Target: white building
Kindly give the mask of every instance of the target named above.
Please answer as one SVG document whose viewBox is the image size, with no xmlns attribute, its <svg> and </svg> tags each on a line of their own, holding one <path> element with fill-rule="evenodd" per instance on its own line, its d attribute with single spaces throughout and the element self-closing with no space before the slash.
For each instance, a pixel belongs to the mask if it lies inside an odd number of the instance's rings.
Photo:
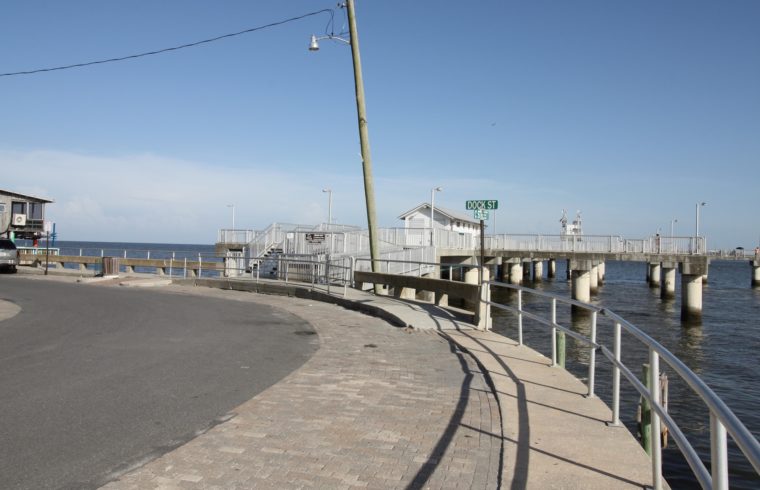
<svg viewBox="0 0 760 490">
<path fill-rule="evenodd" d="M 44 233 L 45 205 L 53 202 L 52 200 L 18 193 L 0 189 L 0 236 L 34 240 L 41 237 Z"/>
<path fill-rule="evenodd" d="M 461 234 L 480 235 L 480 226 L 479 222 L 463 212 L 458 212 L 437 206 L 434 209 L 435 218 L 432 226 L 436 229 L 441 229 L 456 232 Z M 423 203 L 400 215 L 399 219 L 404 220 L 405 224 L 404 227 L 408 229 L 431 229 L 431 207 L 430 203 Z"/>
</svg>

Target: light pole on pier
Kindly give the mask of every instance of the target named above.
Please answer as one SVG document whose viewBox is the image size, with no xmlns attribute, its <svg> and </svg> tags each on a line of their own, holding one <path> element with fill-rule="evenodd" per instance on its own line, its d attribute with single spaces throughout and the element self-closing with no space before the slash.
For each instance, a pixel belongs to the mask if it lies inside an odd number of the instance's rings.
<svg viewBox="0 0 760 490">
<path fill-rule="evenodd" d="M 435 235 L 434 231 L 435 213 L 435 204 L 434 206 L 435 193 L 444 190 L 439 186 L 431 189 L 431 246 L 435 245 L 434 239 Z"/>
<path fill-rule="evenodd" d="M 696 214 L 696 218 L 695 235 L 698 239 L 699 235 L 699 231 L 700 213 L 700 207 L 702 207 L 706 205 L 708 203 L 704 202 L 699 202 L 695 204 Z"/>
<path fill-rule="evenodd" d="M 235 228 L 235 205 L 233 204 L 228 204 L 227 207 L 232 209 L 232 230 L 236 229 Z"/>
<path fill-rule="evenodd" d="M 372 174 L 371 154 L 368 133 L 363 81 L 360 56 L 358 34 L 355 17 L 354 0 L 346 0 L 344 4 L 339 4 L 339 7 L 346 7 L 349 27 L 349 40 L 344 39 L 338 36 L 330 35 L 319 37 L 312 35 L 309 50 L 314 51 L 319 50 L 318 40 L 323 39 L 329 39 L 345 43 L 350 45 L 352 54 L 356 99 L 358 124 L 360 141 L 367 217 L 370 247 L 371 267 L 373 272 L 379 272 L 378 253 L 374 184 Z M 380 294 L 380 284 L 375 284 L 374 289 L 376 294 Z"/>
<path fill-rule="evenodd" d="M 671 221 L 671 227 L 670 234 L 671 240 L 674 236 L 674 224 L 678 222 L 678 220 L 677 218 L 673 218 Z"/>
<path fill-rule="evenodd" d="M 328 230 L 330 229 L 332 222 L 332 191 L 330 188 L 326 188 L 321 191 L 328 194 Z"/>
</svg>

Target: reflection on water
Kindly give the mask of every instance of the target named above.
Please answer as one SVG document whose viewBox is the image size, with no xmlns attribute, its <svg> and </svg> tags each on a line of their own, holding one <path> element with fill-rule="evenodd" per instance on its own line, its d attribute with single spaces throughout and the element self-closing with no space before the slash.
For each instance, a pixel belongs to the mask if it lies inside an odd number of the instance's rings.
<svg viewBox="0 0 760 490">
<path fill-rule="evenodd" d="M 708 285 L 703 290 L 703 318 L 696 324 L 683 324 L 680 319 L 680 277 L 676 281 L 676 294 L 674 299 L 661 299 L 658 289 L 646 285 L 646 264 L 629 262 L 607 262 L 605 283 L 592 298 L 592 303 L 612 310 L 657 340 L 705 380 L 754 434 L 760 437 L 760 381 L 754 372 L 760 353 L 760 289 L 750 289 L 750 269 L 746 262 L 721 261 L 710 264 Z M 661 362 L 663 370 L 669 377 L 669 411 L 704 460 L 709 460 L 709 414 L 703 403 L 668 366 Z M 697 483 L 672 440 L 663 455 L 665 476 L 672 488 L 695 488 Z M 760 488 L 755 472 L 732 442 L 729 446 L 730 478 L 731 488 Z M 584 381 L 588 374 L 589 346 L 567 336 L 567 369 Z M 550 329 L 535 321 L 524 318 L 524 343 L 547 356 L 551 356 Z M 623 360 L 634 373 L 640 373 L 642 364 L 648 362 L 648 350 L 631 336 L 623 333 Z M 591 314 L 573 314 L 570 307 L 557 304 L 557 322 L 590 337 Z M 635 417 L 639 394 L 624 380 L 621 384 L 621 419 L 635 434 Z M 570 297 L 570 286 L 566 278 L 565 261 L 557 261 L 556 279 L 526 285 L 537 290 Z M 610 405 L 612 375 L 609 363 L 597 354 L 596 393 Z M 494 330 L 517 339 L 517 314 L 493 309 Z M 551 305 L 549 300 L 523 295 L 524 309 L 546 319 L 550 318 Z M 612 348 L 612 323 L 602 315 L 598 317 L 598 342 Z M 517 306 L 517 292 L 498 288 L 491 294 L 494 300 Z"/>
</svg>

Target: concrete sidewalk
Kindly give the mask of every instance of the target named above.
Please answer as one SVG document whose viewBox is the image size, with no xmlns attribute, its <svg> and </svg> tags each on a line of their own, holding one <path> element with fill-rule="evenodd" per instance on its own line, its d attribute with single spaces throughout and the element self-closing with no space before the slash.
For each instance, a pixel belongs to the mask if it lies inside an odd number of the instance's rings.
<svg viewBox="0 0 760 490">
<path fill-rule="evenodd" d="M 107 489 L 180 488 L 429 488 L 597 489 L 644 488 L 652 484 L 649 458 L 626 428 L 606 426 L 612 413 L 598 398 L 587 398 L 585 385 L 538 353 L 503 336 L 473 329 L 464 312 L 349 289 L 345 298 L 282 283 L 257 284 L 254 290 L 292 297 L 242 292 L 253 287 L 250 281 L 200 280 L 161 288 L 167 293 L 212 295 L 239 301 L 259 301 L 301 316 L 312 324 L 320 337 L 320 351 L 300 369 L 235 410 L 232 418 L 183 446 L 137 468 L 120 473 Z M 382 317 L 385 321 L 319 302 L 317 298 Z M 117 286 L 121 281 L 109 281 L 90 286 Z"/>
<path fill-rule="evenodd" d="M 382 320 L 334 305 L 307 299 L 217 289 L 174 285 L 162 288 L 157 294 L 211 295 L 235 301 L 264 303 L 307 319 L 319 336 L 320 349 L 298 370 L 234 410 L 228 420 L 184 445 L 141 466 L 112 476 L 117 479 L 103 488 L 112 489 L 180 489 L 316 488 L 335 489 L 362 488 L 497 488 L 500 472 L 501 444 L 499 438 L 501 419 L 495 398 L 475 361 L 433 330 L 396 328 Z M 93 283 L 85 287 L 119 287 L 109 283 Z"/>
<path fill-rule="evenodd" d="M 481 367 L 488 378 L 498 401 L 502 423 L 500 432 L 487 435 L 499 438 L 503 446 L 503 465 L 501 471 L 501 487 L 507 488 L 568 489 L 607 489 L 644 488 L 652 484 L 652 461 L 626 427 L 611 427 L 606 424 L 612 417 L 611 410 L 598 398 L 588 398 L 586 386 L 564 369 L 553 367 L 550 359 L 529 348 L 499 334 L 477 330 L 447 309 L 424 303 L 396 299 L 352 290 L 348 298 L 385 311 L 418 328 L 436 330 L 471 355 Z"/>
</svg>

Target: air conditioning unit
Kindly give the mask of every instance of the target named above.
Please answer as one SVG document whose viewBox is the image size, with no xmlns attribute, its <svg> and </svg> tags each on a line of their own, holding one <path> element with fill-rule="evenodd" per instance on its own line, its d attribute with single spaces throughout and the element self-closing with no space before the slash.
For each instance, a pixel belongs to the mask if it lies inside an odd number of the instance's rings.
<svg viewBox="0 0 760 490">
<path fill-rule="evenodd" d="M 13 217 L 12 222 L 14 226 L 25 226 L 26 224 L 26 215 L 24 214 L 14 214 Z"/>
</svg>

